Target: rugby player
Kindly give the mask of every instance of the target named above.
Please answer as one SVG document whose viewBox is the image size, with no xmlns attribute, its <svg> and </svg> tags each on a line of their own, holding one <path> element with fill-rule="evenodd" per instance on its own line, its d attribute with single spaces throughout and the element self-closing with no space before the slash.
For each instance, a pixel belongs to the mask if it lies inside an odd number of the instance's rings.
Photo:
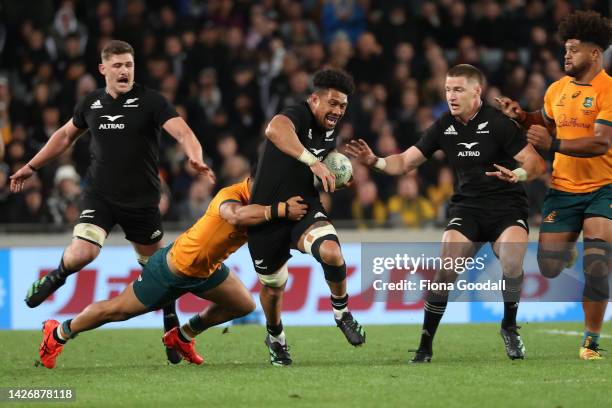
<svg viewBox="0 0 612 408">
<path fill-rule="evenodd" d="M 144 267 L 141 275 L 118 296 L 112 299 L 91 304 L 73 319 L 69 319 L 61 323 L 55 320 L 46 320 L 43 325 L 43 340 L 39 349 L 40 360 L 45 367 L 54 368 L 57 356 L 62 352 L 65 343 L 81 332 L 91 330 L 109 322 L 123 321 L 159 308 L 188 292 L 214 303 L 194 316 L 181 327 L 174 327 L 163 336 L 163 345 L 176 351 L 191 363 L 202 364 L 204 360 L 196 351 L 193 338 L 208 328 L 245 315 L 254 310 L 255 305 L 249 292 L 239 279 L 222 262 L 246 242 L 246 226 L 259 224 L 268 220 L 284 219 L 299 221 L 306 213 L 307 206 L 300 202 L 302 197 L 291 197 L 285 202 L 264 205 L 248 204 L 250 193 L 250 177 L 243 181 L 220 190 L 212 200 L 205 214 L 189 229 L 183 233 L 171 244 L 155 252 Z"/>
<path fill-rule="evenodd" d="M 287 262 L 291 256 L 290 249 L 294 248 L 311 255 L 321 264 L 325 278 L 331 292 L 331 303 L 336 323 L 351 345 L 358 346 L 366 342 L 365 332 L 349 311 L 346 284 L 346 267 L 336 231 L 320 201 L 318 190 L 314 187 L 314 175 L 320 179 L 325 191 L 333 192 L 335 188 L 335 178 L 321 161 L 330 152 L 336 148 L 337 125 L 344 115 L 348 104 L 348 96 L 353 92 L 354 86 L 351 76 L 339 70 L 326 69 L 316 73 L 313 78 L 314 88 L 307 101 L 288 107 L 272 118 L 265 132 L 267 138 L 259 163 L 253 189 L 252 203 L 261 204 L 285 200 L 292 196 L 300 195 L 308 206 L 308 213 L 299 222 L 281 219 L 249 228 L 248 245 L 255 269 L 263 287 L 260 293 L 260 300 L 266 318 L 267 334 L 265 340 L 272 365 L 283 366 L 292 364 L 281 319 L 281 310 L 284 290 L 288 277 Z"/>
<path fill-rule="evenodd" d="M 554 153 L 551 187 L 545 198 L 542 210 L 543 219 L 540 229 L 538 252 L 538 265 L 543 276 L 553 278 L 559 275 L 565 267 L 573 263 L 575 244 L 582 230 L 584 247 L 583 266 L 585 282 L 583 293 L 584 332 L 579 349 L 579 357 L 584 360 L 601 360 L 599 340 L 609 296 L 609 281 L 612 235 L 612 106 L 612 78 L 603 70 L 603 54 L 612 41 L 612 29 L 609 20 L 592 11 L 577 11 L 566 18 L 559 26 L 559 36 L 565 43 L 564 77 L 549 86 L 544 97 L 544 105 L 541 111 L 524 112 L 517 102 L 504 97 L 498 99 L 503 112 L 520 123 L 527 131 L 528 141 L 539 149 Z"/>
<path fill-rule="evenodd" d="M 81 213 L 73 231 L 73 238 L 61 257 L 58 268 L 33 283 L 26 295 L 25 303 L 34 309 L 65 283 L 67 277 L 81 270 L 98 256 L 107 236 L 115 224 L 119 224 L 135 249 L 139 264 L 145 265 L 150 256 L 162 246 L 163 230 L 158 206 L 160 198 L 160 181 L 158 176 L 159 138 L 162 127 L 182 146 L 191 166 L 214 182 L 214 173 L 203 161 L 201 146 L 191 129 L 160 93 L 134 83 L 134 50 L 127 42 L 112 40 L 102 49 L 99 70 L 105 79 L 106 86 L 87 95 L 76 106 L 73 117 L 52 135 L 47 143 L 29 162 L 10 177 L 11 192 L 20 192 L 29 177 L 68 149 L 87 129 L 91 134 L 91 164 L 87 173 L 85 190 L 81 202 Z M 164 326 L 166 331 L 179 324 L 174 303 L 164 307 Z M 176 363 L 180 361 L 180 356 L 168 351 L 169 360 Z"/>
<path fill-rule="evenodd" d="M 442 237 L 441 258 L 472 258 L 483 243 L 490 242 L 502 266 L 505 288 L 502 292 L 504 303 L 504 313 L 500 331 L 508 357 L 512 359 L 524 359 L 525 349 L 516 320 L 523 276 L 523 261 L 528 239 L 528 204 L 525 189 L 520 183 L 537 177 L 545 172 L 545 162 L 526 140 L 524 132 L 512 121 L 496 109 L 483 103 L 481 98 L 485 81 L 484 74 L 469 64 L 461 64 L 449 69 L 446 78 L 446 98 L 450 111 L 441 116 L 425 133 L 417 143 L 402 153 L 380 158 L 375 156 L 364 140 L 352 140 L 346 147 L 347 153 L 369 167 L 390 175 L 400 175 L 418 167 L 440 149 L 444 152 L 457 178 L 456 189 L 451 199 L 448 224 Z M 433 354 L 433 339 L 448 302 L 448 290 L 433 290 L 426 293 L 425 311 L 420 344 L 411 363 L 430 362 Z M 454 270 L 436 270 L 435 283 L 453 283 L 458 275 Z"/>
</svg>

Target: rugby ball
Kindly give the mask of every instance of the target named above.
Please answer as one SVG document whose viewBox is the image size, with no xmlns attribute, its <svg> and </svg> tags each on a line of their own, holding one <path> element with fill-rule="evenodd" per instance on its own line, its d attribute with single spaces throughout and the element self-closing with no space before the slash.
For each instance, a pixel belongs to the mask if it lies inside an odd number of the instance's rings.
<svg viewBox="0 0 612 408">
<path fill-rule="evenodd" d="M 349 158 L 346 156 L 336 151 L 332 151 L 324 158 L 323 162 L 325 165 L 335 177 L 336 189 L 345 187 L 352 177 L 352 166 Z M 321 185 L 321 182 L 315 175 L 315 185 L 318 189 Z"/>
</svg>

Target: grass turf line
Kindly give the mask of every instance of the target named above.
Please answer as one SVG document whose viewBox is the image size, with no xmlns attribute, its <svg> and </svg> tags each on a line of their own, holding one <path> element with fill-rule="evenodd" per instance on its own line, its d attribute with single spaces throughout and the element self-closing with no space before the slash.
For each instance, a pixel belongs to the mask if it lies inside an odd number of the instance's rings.
<svg viewBox="0 0 612 408">
<path fill-rule="evenodd" d="M 99 330 L 83 333 L 67 345 L 53 370 L 33 366 L 42 336 L 40 331 L 0 331 L 0 387 L 68 387 L 76 389 L 76 402 L 63 404 L 67 406 L 238 406 L 285 406 L 289 404 L 300 407 L 343 406 L 378 406 L 458 407 L 475 406 L 542 407 L 607 406 L 612 399 L 612 356 L 602 361 L 585 362 L 578 359 L 579 336 L 563 336 L 546 333 L 545 330 L 580 330 L 581 323 L 526 324 L 521 331 L 527 350 L 526 361 L 511 361 L 506 357 L 497 324 L 441 325 L 435 340 L 433 364 L 415 366 L 406 364 L 411 354 L 406 351 L 418 345 L 420 327 L 415 325 L 369 326 L 366 346 L 359 348 L 350 347 L 336 327 L 287 327 L 286 331 L 294 363 L 291 368 L 270 367 L 264 342 L 265 330 L 262 326 L 230 326 L 228 334 L 222 334 L 221 329 L 212 329 L 198 337 L 196 347 L 207 361 L 201 366 L 182 364 L 171 366 L 166 364 L 159 330 Z M 29 404 L 40 408 L 41 402 Z"/>
</svg>

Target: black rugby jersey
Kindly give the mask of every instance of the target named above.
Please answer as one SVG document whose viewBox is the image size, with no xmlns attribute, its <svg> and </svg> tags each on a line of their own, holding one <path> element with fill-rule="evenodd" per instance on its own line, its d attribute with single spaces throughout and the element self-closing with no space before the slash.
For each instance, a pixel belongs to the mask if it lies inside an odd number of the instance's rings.
<svg viewBox="0 0 612 408">
<path fill-rule="evenodd" d="M 160 181 L 158 176 L 159 146 L 162 125 L 168 120 L 179 115 L 160 93 L 135 83 L 130 91 L 114 99 L 102 88 L 94 91 L 88 95 L 76 106 L 73 118 L 74 125 L 82 130 L 88 128 L 92 136 L 90 145 L 91 163 L 86 176 L 87 189 L 100 194 L 111 202 L 128 207 L 140 207 L 157 206 L 160 198 Z"/>
<path fill-rule="evenodd" d="M 443 151 L 455 173 L 455 190 L 451 200 L 451 205 L 456 206 L 490 210 L 516 208 L 525 209 L 528 205 L 526 193 L 522 183 L 512 184 L 484 174 L 488 171 L 497 171 L 492 164 L 497 164 L 512 170 L 519 166 L 513 157 L 527 145 L 525 134 L 515 122 L 493 107 L 483 104 L 478 113 L 465 125 L 448 112 L 442 115 L 425 133 L 415 145 L 428 159 L 437 149 Z"/>
<path fill-rule="evenodd" d="M 300 195 L 306 200 L 319 199 L 319 194 L 313 183 L 314 179 L 313 173 L 308 166 L 278 149 L 271 141 L 266 140 L 263 152 L 260 158 L 254 182 L 251 202 L 259 204 L 269 204 L 276 201 L 284 201 L 295 195 Z M 286 116 L 294 123 L 296 133 L 301 143 L 321 161 L 329 152 L 336 148 L 336 129 L 328 130 L 320 127 L 307 102 L 303 102 L 285 109 L 279 113 Z"/>
</svg>

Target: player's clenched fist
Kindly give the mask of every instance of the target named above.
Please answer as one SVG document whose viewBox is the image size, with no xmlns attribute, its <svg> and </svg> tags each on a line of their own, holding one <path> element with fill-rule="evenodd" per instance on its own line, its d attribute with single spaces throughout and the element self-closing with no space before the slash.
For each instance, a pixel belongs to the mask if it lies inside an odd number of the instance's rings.
<svg viewBox="0 0 612 408">
<path fill-rule="evenodd" d="M 552 141 L 552 138 L 549 133 L 546 127 L 539 125 L 531 125 L 527 132 L 527 141 L 537 148 L 544 150 L 550 150 Z"/>
<path fill-rule="evenodd" d="M 286 209 L 287 213 L 287 218 L 291 220 L 296 221 L 302 219 L 305 214 L 306 214 L 308 207 L 303 201 L 302 196 L 294 196 L 288 199 L 286 203 L 287 205 Z"/>
</svg>

